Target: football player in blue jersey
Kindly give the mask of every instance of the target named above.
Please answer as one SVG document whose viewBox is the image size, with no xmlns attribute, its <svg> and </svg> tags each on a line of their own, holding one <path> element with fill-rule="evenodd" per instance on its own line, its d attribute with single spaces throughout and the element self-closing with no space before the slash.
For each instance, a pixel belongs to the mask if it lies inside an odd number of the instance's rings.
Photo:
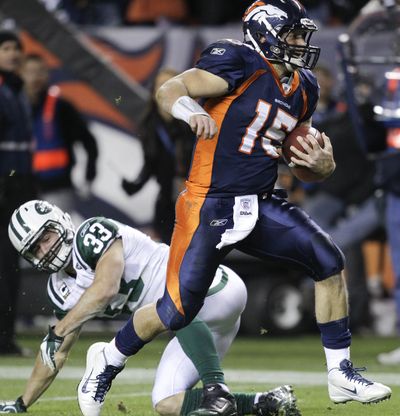
<svg viewBox="0 0 400 416">
<path fill-rule="evenodd" d="M 246 11 L 243 18 L 244 42 L 225 40 L 214 43 L 204 50 L 196 66 L 169 80 L 158 91 L 157 100 L 164 110 L 189 124 L 197 137 L 185 191 L 180 194 L 176 206 L 176 219 L 169 258 L 165 291 L 157 303 L 140 308 L 117 334 L 119 349 L 127 357 L 135 354 L 156 335 L 167 328 L 176 330 L 189 324 L 201 308 L 218 264 L 234 248 L 251 255 L 300 268 L 315 280 L 316 319 L 320 330 L 327 363 L 329 396 L 334 403 L 342 403 L 354 400 L 363 403 L 379 402 L 390 397 L 391 388 L 364 378 L 350 361 L 351 338 L 346 287 L 343 275 L 344 261 L 343 254 L 328 235 L 301 209 L 291 204 L 275 190 L 279 153 L 277 149 L 291 131 L 302 125 L 309 126 L 318 100 L 318 84 L 311 70 L 318 60 L 319 49 L 309 43 L 317 27 L 298 0 L 266 0 L 253 3 Z M 335 164 L 329 138 L 323 133 L 323 147 L 309 134 L 308 143 L 302 138 L 297 139 L 305 151 L 292 147 L 295 157 L 291 157 L 291 166 L 308 168 L 317 180 L 323 180 L 333 172 Z M 205 391 L 203 406 L 205 414 L 209 400 Z M 200 106 L 196 99 L 202 99 Z"/>
<path fill-rule="evenodd" d="M 157 300 L 162 294 L 164 289 L 169 246 L 155 242 L 139 231 L 113 220 L 102 217 L 89 218 L 75 230 L 68 214 L 46 201 L 33 200 L 25 203 L 14 212 L 9 225 L 9 237 L 17 251 L 37 269 L 51 273 L 47 288 L 47 294 L 59 321 L 57 327 L 69 335 L 57 337 L 51 329 L 39 355 L 23 394 L 15 401 L 0 402 L 0 413 L 24 413 L 48 388 L 65 362 L 70 351 L 77 339 L 83 323 L 95 316 L 111 318 L 121 313 L 133 313 L 143 305 Z M 206 297 L 205 304 L 195 321 L 176 333 L 165 349 L 157 369 L 152 396 L 154 408 L 162 415 L 186 415 L 199 406 L 202 390 L 190 388 L 201 378 L 206 390 L 213 393 L 211 403 L 217 415 L 231 416 L 236 414 L 234 395 L 229 393 L 219 361 L 229 348 L 239 328 L 240 316 L 246 304 L 247 294 L 244 284 L 236 273 L 225 266 L 220 266 L 215 275 L 215 281 Z M 113 377 L 122 370 L 118 365 L 121 355 L 116 349 L 115 340 L 110 343 L 98 342 L 89 349 L 87 360 L 96 366 L 96 376 L 85 375 L 78 389 L 79 403 L 84 416 L 98 416 L 101 412 L 105 395 Z M 278 414 L 285 416 L 300 416 L 291 386 L 280 386 L 268 392 L 254 394 L 242 393 L 236 396 L 239 413 L 266 416 Z M 52 360 L 43 362 L 50 354 L 43 347 L 58 349 Z M 226 393 L 222 398 L 220 388 Z"/>
</svg>

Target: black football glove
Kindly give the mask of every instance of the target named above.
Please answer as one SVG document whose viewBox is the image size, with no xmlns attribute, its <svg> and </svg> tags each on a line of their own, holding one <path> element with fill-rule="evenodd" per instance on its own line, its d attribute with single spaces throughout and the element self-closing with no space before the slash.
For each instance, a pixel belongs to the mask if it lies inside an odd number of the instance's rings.
<svg viewBox="0 0 400 416">
<path fill-rule="evenodd" d="M 27 409 L 23 402 L 22 397 L 23 396 L 19 396 L 15 401 L 0 401 L 0 412 L 1 414 L 10 413 L 26 413 Z"/>
</svg>

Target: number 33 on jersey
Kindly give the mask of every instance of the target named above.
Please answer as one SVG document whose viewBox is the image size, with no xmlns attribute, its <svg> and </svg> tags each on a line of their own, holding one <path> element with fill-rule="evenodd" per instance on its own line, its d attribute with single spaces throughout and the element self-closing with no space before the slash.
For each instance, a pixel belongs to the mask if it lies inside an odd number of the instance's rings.
<svg viewBox="0 0 400 416">
<path fill-rule="evenodd" d="M 125 262 L 125 266 L 121 280 L 119 292 L 103 312 L 102 316 L 111 317 L 123 312 L 132 313 L 144 300 L 148 293 L 158 293 L 160 297 L 164 286 L 165 272 L 169 247 L 163 244 L 157 244 L 144 234 L 130 227 L 115 221 L 101 217 L 94 217 L 84 222 L 75 233 L 72 256 L 76 277 L 68 276 L 63 270 L 51 276 L 48 283 L 48 296 L 56 311 L 56 315 L 60 318 L 67 312 L 74 307 L 83 293 L 94 282 L 96 265 L 104 253 L 116 239 L 122 239 Z"/>
</svg>

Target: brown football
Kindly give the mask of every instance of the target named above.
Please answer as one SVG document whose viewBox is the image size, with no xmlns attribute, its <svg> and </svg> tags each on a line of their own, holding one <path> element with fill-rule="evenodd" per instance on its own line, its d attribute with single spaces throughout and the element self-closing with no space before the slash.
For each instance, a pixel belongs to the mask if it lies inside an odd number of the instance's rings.
<svg viewBox="0 0 400 416">
<path fill-rule="evenodd" d="M 291 167 L 291 158 L 292 156 L 296 158 L 296 156 L 290 149 L 291 146 L 293 146 L 304 153 L 305 151 L 301 144 L 298 142 L 297 137 L 300 136 L 307 142 L 310 143 L 306 136 L 310 134 L 316 138 L 321 147 L 324 147 L 324 142 L 321 133 L 317 129 L 313 127 L 303 126 L 299 126 L 292 131 L 284 140 L 282 146 L 282 150 L 283 156 L 286 162 L 291 168 L 293 174 L 300 180 L 304 182 L 314 182 L 319 180 L 319 177 L 313 172 L 309 169 L 305 167 Z"/>
</svg>

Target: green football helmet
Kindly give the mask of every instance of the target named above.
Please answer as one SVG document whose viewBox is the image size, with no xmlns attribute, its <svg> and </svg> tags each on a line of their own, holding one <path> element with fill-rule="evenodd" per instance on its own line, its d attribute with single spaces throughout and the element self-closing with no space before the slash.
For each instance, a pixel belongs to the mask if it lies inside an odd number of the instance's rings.
<svg viewBox="0 0 400 416">
<path fill-rule="evenodd" d="M 8 229 L 10 241 L 19 253 L 38 270 L 49 272 L 56 272 L 65 268 L 69 264 L 73 245 L 74 232 L 75 232 L 70 216 L 59 208 L 45 201 L 37 200 L 32 200 L 25 203 L 15 210 L 11 218 Z M 57 234 L 58 238 L 44 257 L 40 259 L 35 256 L 35 246 L 45 231 L 51 231 Z"/>
</svg>

